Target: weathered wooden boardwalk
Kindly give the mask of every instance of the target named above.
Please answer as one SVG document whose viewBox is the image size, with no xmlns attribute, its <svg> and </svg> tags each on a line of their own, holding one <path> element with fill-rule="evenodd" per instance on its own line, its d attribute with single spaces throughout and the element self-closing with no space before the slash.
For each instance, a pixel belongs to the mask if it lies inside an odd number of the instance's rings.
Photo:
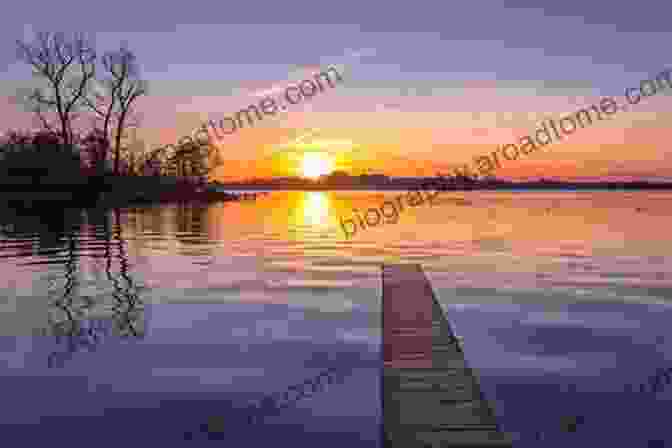
<svg viewBox="0 0 672 448">
<path fill-rule="evenodd" d="M 467 366 L 462 349 L 447 321 L 427 279 L 419 264 L 383 265 L 383 350 L 384 364 L 382 384 L 384 448 L 512 447 L 510 439 L 500 428 L 491 407 L 484 398 L 474 372 Z"/>
</svg>

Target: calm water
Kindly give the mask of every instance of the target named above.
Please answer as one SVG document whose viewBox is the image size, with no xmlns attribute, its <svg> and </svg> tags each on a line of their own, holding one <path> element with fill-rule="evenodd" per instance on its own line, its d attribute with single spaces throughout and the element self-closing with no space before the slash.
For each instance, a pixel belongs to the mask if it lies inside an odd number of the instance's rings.
<svg viewBox="0 0 672 448">
<path fill-rule="evenodd" d="M 209 437 L 235 442 L 226 446 L 253 446 L 282 441 L 293 446 L 377 446 L 380 420 L 379 389 L 381 263 L 421 262 L 456 332 L 464 337 L 467 360 L 479 372 L 486 395 L 493 400 L 503 426 L 521 446 L 595 446 L 597 436 L 605 446 L 664 446 L 655 440 L 672 442 L 669 419 L 672 385 L 657 393 L 638 391 L 658 367 L 672 367 L 672 351 L 669 347 L 672 294 L 671 192 L 486 192 L 444 193 L 429 204 L 403 209 L 397 224 L 387 223 L 361 230 L 347 241 L 337 218 L 351 218 L 353 209 L 378 208 L 397 193 L 343 192 L 275 192 L 258 200 L 207 206 L 170 205 L 102 211 L 64 210 L 63 215 L 17 216 L 6 209 L 0 213 L 0 357 L 0 434 L 25 446 L 61 440 L 76 446 L 90 441 L 98 446 L 210 446 Z M 325 386 L 259 422 L 247 423 L 242 408 L 313 377 L 328 367 L 341 369 L 341 380 Z M 583 416 L 585 421 L 574 433 L 562 431 L 562 417 Z"/>
</svg>

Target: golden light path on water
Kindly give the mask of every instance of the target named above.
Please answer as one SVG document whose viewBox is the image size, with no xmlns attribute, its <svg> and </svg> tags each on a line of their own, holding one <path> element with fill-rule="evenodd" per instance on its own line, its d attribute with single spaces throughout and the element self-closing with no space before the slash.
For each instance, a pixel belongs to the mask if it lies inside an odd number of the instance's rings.
<svg viewBox="0 0 672 448">
<path fill-rule="evenodd" d="M 324 228 L 329 225 L 329 200 L 327 196 L 324 192 L 307 192 L 304 198 L 303 211 L 304 209 L 304 219 L 309 225 Z"/>
</svg>

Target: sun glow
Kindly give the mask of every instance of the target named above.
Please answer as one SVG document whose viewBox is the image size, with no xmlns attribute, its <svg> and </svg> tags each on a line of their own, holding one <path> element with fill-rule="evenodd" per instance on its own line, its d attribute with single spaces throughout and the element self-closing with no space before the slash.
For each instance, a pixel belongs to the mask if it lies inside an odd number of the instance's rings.
<svg viewBox="0 0 672 448">
<path fill-rule="evenodd" d="M 317 178 L 322 175 L 329 174 L 333 168 L 333 160 L 326 154 L 318 152 L 311 152 L 307 153 L 304 153 L 302 157 L 302 174 L 304 177 Z"/>
</svg>

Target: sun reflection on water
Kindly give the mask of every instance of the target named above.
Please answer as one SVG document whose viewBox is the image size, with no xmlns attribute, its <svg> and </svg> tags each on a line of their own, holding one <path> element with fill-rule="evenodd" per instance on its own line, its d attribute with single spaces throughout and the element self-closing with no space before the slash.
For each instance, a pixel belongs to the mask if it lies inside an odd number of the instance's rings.
<svg viewBox="0 0 672 448">
<path fill-rule="evenodd" d="M 329 201 L 326 192 L 306 192 L 304 196 L 303 202 L 304 220 L 307 225 L 325 227 L 328 225 L 329 211 Z"/>
</svg>

